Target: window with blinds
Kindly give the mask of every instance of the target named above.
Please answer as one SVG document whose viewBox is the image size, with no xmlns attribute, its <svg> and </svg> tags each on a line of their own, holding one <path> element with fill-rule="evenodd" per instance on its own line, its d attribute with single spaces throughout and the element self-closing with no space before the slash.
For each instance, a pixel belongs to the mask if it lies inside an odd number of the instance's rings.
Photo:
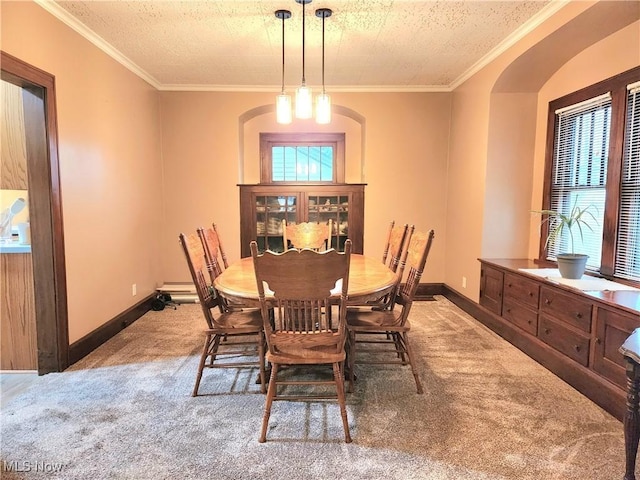
<svg viewBox="0 0 640 480">
<path fill-rule="evenodd" d="M 591 228 L 574 229 L 573 240 L 567 231 L 546 245 L 547 235 L 555 228 L 554 217 L 541 227 L 540 258 L 555 261 L 560 253 L 583 253 L 588 255 L 587 269 L 608 278 L 640 285 L 640 66 L 624 72 L 550 102 L 544 187 L 543 210 L 554 210 L 568 215 L 574 207 L 587 208 L 595 218 L 595 223 L 589 214 L 585 216 Z"/>
<path fill-rule="evenodd" d="M 260 173 L 261 183 L 287 183 L 291 184 L 302 183 L 344 183 L 344 133 L 260 133 L 261 172 Z"/>
<path fill-rule="evenodd" d="M 271 150 L 272 172 L 272 181 L 277 182 L 306 182 L 310 181 L 327 182 L 333 181 L 334 149 L 332 145 L 320 145 L 316 146 L 304 145 L 300 146 L 294 145 L 289 146 L 281 145 L 272 145 Z"/>
<path fill-rule="evenodd" d="M 620 191 L 620 207 L 618 223 L 618 236 L 616 250 L 615 275 L 622 278 L 640 280 L 640 82 L 628 86 L 626 121 Z"/>
<path fill-rule="evenodd" d="M 555 260 L 558 253 L 582 253 L 588 255 L 587 268 L 599 269 L 602 248 L 602 231 L 606 192 L 606 182 L 611 121 L 611 95 L 607 94 L 556 111 L 557 121 L 553 166 L 553 179 L 551 187 L 551 209 L 569 215 L 574 206 L 583 209 L 587 208 L 595 218 L 595 223 L 590 215 L 582 217 L 588 222 L 591 229 L 574 227 L 573 232 L 565 231 L 552 242 L 548 249 L 548 258 Z M 556 218 L 552 218 L 550 228 L 554 229 Z"/>
</svg>

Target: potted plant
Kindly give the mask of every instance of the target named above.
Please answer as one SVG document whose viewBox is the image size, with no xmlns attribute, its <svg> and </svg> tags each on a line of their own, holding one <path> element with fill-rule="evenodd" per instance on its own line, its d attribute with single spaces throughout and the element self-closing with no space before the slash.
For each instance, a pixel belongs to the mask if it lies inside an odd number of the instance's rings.
<svg viewBox="0 0 640 480">
<path fill-rule="evenodd" d="M 581 240 L 583 240 L 583 227 L 593 231 L 590 222 L 597 224 L 597 219 L 590 210 L 596 206 L 590 204 L 584 208 L 577 205 L 577 197 L 573 206 L 568 214 L 553 210 L 548 210 L 532 211 L 535 213 L 539 213 L 546 216 L 542 223 L 548 222 L 549 230 L 544 248 L 546 250 L 549 244 L 559 237 L 566 231 L 568 231 L 571 253 L 558 253 L 556 256 L 559 272 L 563 278 L 573 279 L 577 279 L 581 278 L 585 271 L 588 255 L 579 253 L 575 253 L 575 246 L 574 229 L 577 229 Z"/>
</svg>

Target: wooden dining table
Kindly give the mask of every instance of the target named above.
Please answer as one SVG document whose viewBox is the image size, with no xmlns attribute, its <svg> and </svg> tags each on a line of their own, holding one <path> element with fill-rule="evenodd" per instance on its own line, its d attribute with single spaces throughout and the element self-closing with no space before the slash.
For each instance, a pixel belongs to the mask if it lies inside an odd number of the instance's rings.
<svg viewBox="0 0 640 480">
<path fill-rule="evenodd" d="M 359 254 L 351 254 L 350 263 L 348 293 L 348 303 L 354 305 L 361 305 L 366 302 L 380 299 L 392 291 L 397 282 L 396 274 L 389 269 L 380 259 L 369 257 Z M 245 304 L 258 304 L 258 291 L 252 257 L 246 257 L 232 264 L 215 279 L 214 286 L 219 293 L 229 300 Z"/>
</svg>

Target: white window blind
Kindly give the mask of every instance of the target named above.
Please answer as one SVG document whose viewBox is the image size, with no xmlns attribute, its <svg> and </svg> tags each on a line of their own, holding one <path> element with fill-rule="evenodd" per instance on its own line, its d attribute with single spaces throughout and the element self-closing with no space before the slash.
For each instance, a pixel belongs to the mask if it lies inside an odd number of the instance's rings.
<svg viewBox="0 0 640 480">
<path fill-rule="evenodd" d="M 309 181 L 332 182 L 334 175 L 333 169 L 334 163 L 334 150 L 332 145 L 274 145 L 271 152 L 272 164 L 272 181 L 287 181 L 291 182 L 302 181 Z"/>
<path fill-rule="evenodd" d="M 606 191 L 606 182 L 611 116 L 611 94 L 605 94 L 556 111 L 557 117 L 553 161 L 550 208 L 568 215 L 573 207 L 587 208 L 597 219 L 596 225 L 589 216 L 582 217 L 589 222 L 593 230 L 583 227 L 580 231 L 576 226 L 573 230 L 573 243 L 570 235 L 566 231 L 548 246 L 547 258 L 554 261 L 559 253 L 583 253 L 589 256 L 587 268 L 598 270 L 600 266 Z M 548 228 L 553 229 L 555 225 L 553 218 Z"/>
<path fill-rule="evenodd" d="M 615 264 L 615 276 L 633 280 L 640 280 L 640 82 L 628 86 L 627 107 L 622 170 L 621 175 L 620 209 L 619 214 Z"/>
</svg>

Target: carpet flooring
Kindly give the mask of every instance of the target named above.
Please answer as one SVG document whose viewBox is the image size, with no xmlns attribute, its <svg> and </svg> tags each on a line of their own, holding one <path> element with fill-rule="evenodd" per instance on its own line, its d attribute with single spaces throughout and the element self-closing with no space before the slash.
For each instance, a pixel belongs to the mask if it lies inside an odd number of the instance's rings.
<svg viewBox="0 0 640 480">
<path fill-rule="evenodd" d="M 64 372 L 41 376 L 28 389 L 1 405 L 1 479 L 319 479 L 540 480 L 581 479 L 605 480 L 622 479 L 624 471 L 624 441 L 622 424 L 550 372 L 470 317 L 442 296 L 431 302 L 417 302 L 411 311 L 411 337 L 426 393 L 418 396 L 409 367 L 360 365 L 354 391 L 346 397 L 353 443 L 345 445 L 339 411 L 335 402 L 276 402 L 273 407 L 266 444 L 257 443 L 264 404 L 254 369 L 205 370 L 199 397 L 191 398 L 205 323 L 199 305 L 185 304 L 158 312 L 150 312 Z"/>
</svg>

